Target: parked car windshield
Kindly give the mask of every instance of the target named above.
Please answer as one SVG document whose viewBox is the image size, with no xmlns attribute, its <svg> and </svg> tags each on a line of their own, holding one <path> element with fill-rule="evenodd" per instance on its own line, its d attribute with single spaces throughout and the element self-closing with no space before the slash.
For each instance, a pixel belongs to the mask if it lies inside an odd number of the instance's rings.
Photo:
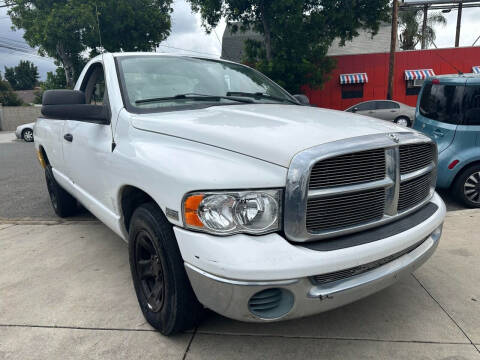
<svg viewBox="0 0 480 360">
<path fill-rule="evenodd" d="M 279 86 L 260 73 L 248 67 L 242 65 L 216 60 L 171 56 L 119 56 L 117 60 L 124 100 L 127 108 L 134 111 L 145 112 L 191 108 L 218 105 L 249 103 L 274 103 L 299 104 L 294 98 Z"/>
<path fill-rule="evenodd" d="M 420 102 L 419 111 L 424 117 L 441 122 L 454 124 L 458 124 L 461 120 L 461 108 L 464 86 L 435 84 L 426 84 L 423 90 Z"/>
</svg>

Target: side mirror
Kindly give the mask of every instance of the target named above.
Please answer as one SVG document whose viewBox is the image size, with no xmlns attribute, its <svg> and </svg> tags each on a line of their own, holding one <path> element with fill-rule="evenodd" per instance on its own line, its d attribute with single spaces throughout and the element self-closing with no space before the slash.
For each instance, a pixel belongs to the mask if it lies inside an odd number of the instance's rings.
<svg viewBox="0 0 480 360">
<path fill-rule="evenodd" d="M 306 105 L 310 105 L 310 102 L 307 96 L 302 94 L 297 94 L 293 96 L 301 103 L 299 104 Z"/>
<path fill-rule="evenodd" d="M 109 124 L 109 113 L 107 107 L 104 105 L 91 105 L 85 103 L 85 95 L 83 92 L 75 90 L 49 90 L 44 92 L 42 99 L 42 106 L 41 113 L 47 118 L 61 120 L 74 120 L 104 124 Z"/>
<path fill-rule="evenodd" d="M 358 107 L 355 107 L 351 109 L 351 112 L 355 113 L 359 110 Z"/>
</svg>

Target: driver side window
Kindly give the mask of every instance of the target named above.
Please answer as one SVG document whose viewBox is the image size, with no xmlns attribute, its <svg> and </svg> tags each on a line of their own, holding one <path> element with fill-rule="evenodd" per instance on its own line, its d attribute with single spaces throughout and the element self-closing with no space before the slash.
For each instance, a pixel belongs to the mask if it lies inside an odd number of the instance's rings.
<svg viewBox="0 0 480 360">
<path fill-rule="evenodd" d="M 98 105 L 102 105 L 104 103 L 106 95 L 106 90 L 104 72 L 103 67 L 101 63 L 96 63 L 91 65 L 82 83 L 81 89 L 85 94 L 86 104 Z"/>
</svg>

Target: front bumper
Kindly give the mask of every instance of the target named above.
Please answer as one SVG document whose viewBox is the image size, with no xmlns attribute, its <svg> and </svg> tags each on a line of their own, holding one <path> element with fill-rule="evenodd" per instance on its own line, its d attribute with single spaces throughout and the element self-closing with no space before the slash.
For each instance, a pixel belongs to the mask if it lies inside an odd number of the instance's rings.
<svg viewBox="0 0 480 360">
<path fill-rule="evenodd" d="M 358 246 L 330 251 L 317 251 L 292 244 L 276 234 L 257 237 L 238 235 L 226 238 L 213 237 L 209 235 L 189 232 L 175 227 L 177 238 L 191 284 L 198 299 L 204 306 L 220 314 L 237 320 L 254 322 L 284 320 L 312 315 L 344 305 L 374 293 L 392 284 L 401 277 L 411 273 L 425 262 L 433 253 L 438 245 L 446 207 L 436 193 L 431 201 L 438 206 L 437 211 L 429 218 L 412 228 L 393 236 Z M 252 312 L 248 304 L 254 294 L 266 289 L 279 289 L 293 299 L 287 310 L 277 316 L 264 316 Z M 340 271 L 381 259 L 403 250 L 416 244 L 420 244 L 409 252 L 385 264 L 363 273 L 317 286 L 312 280 L 312 276 Z"/>
</svg>

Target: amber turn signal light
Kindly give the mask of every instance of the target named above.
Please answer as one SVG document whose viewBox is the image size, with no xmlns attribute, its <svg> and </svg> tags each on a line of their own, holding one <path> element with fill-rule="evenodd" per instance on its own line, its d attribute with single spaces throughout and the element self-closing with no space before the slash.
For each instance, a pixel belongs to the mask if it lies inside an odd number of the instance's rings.
<svg viewBox="0 0 480 360">
<path fill-rule="evenodd" d="M 204 226 L 199 217 L 197 212 L 200 204 L 204 197 L 204 195 L 200 195 L 192 195 L 185 199 L 184 206 L 184 211 L 185 223 L 188 225 L 198 227 L 202 227 Z"/>
</svg>

